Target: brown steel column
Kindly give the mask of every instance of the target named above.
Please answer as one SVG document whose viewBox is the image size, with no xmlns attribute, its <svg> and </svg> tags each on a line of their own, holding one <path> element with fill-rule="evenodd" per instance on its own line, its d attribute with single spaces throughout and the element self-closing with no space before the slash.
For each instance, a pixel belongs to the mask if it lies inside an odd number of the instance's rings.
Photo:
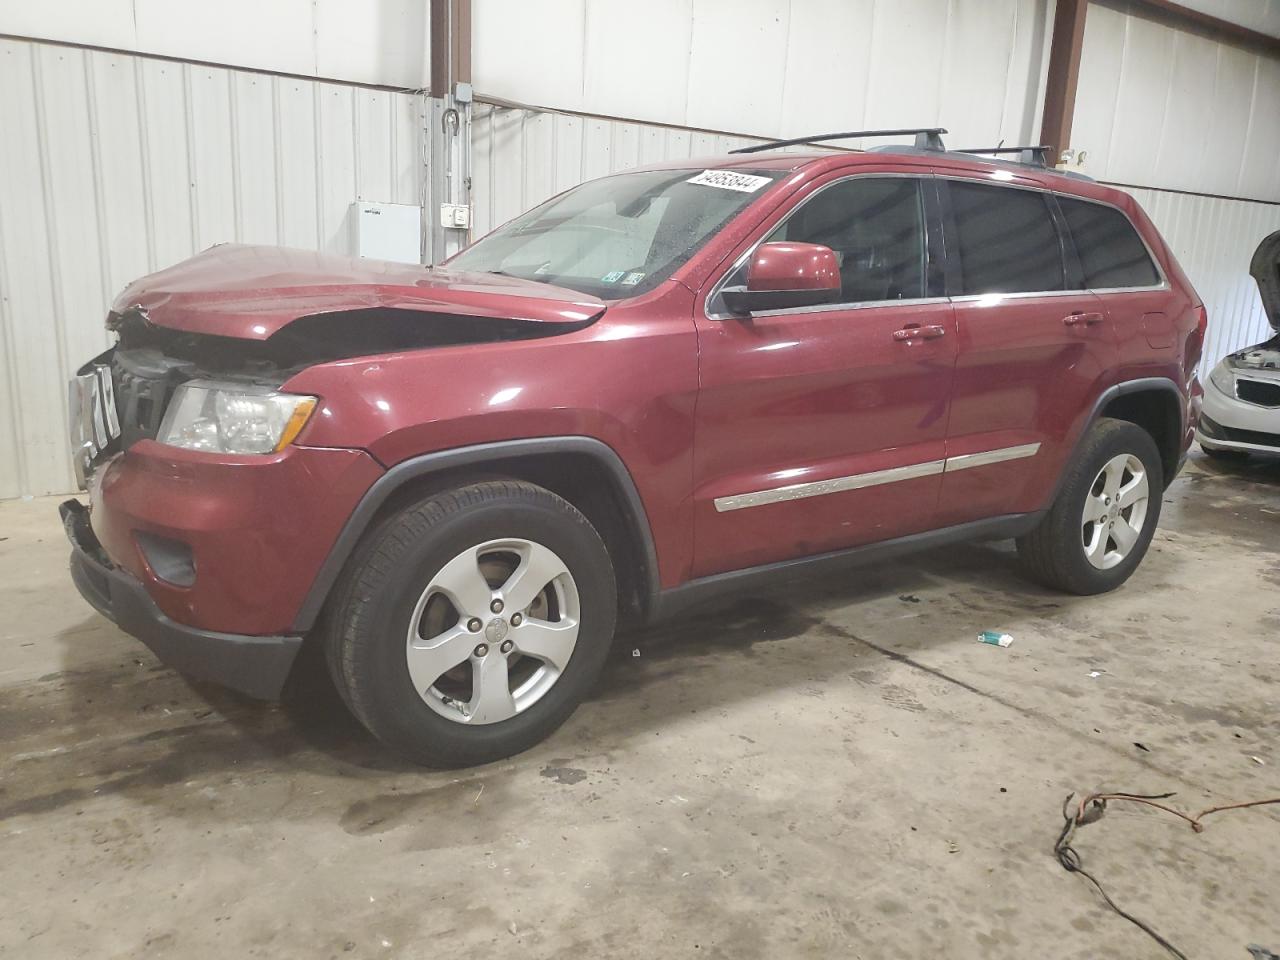
<svg viewBox="0 0 1280 960">
<path fill-rule="evenodd" d="M 451 94 L 455 83 L 471 83 L 471 0 L 430 0 L 429 14 L 430 30 L 430 92 L 433 97 L 441 98 Z"/>
<path fill-rule="evenodd" d="M 1060 151 L 1069 147 L 1083 42 L 1088 0 L 1057 0 L 1046 83 L 1046 90 L 1039 142 L 1052 148 L 1046 161 L 1051 166 L 1057 163 Z"/>
</svg>

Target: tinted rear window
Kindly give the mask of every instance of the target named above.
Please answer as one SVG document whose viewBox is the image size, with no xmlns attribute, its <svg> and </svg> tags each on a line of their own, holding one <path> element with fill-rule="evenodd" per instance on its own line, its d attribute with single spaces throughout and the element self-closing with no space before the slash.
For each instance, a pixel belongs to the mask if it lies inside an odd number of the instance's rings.
<svg viewBox="0 0 1280 960">
<path fill-rule="evenodd" d="M 1061 290 L 1065 287 L 1061 243 L 1044 195 L 1036 191 L 950 181 L 948 187 L 956 220 L 957 237 L 951 253 L 960 260 L 963 294 L 1007 293 Z"/>
<path fill-rule="evenodd" d="M 1137 232 L 1125 215 L 1118 210 L 1098 204 L 1059 196 L 1059 203 L 1069 226 L 1082 267 L 1086 286 L 1091 289 L 1152 286 L 1160 282 L 1159 274 Z"/>
</svg>

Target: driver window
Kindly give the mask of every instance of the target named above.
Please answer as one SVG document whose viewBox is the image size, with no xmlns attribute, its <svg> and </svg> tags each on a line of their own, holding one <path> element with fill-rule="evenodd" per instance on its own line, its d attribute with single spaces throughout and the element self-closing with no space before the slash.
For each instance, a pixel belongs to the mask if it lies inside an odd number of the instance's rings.
<svg viewBox="0 0 1280 960">
<path fill-rule="evenodd" d="M 912 178 L 863 176 L 841 181 L 822 190 L 800 206 L 766 238 L 766 242 L 787 241 L 821 244 L 833 250 L 840 266 L 843 304 L 921 298 L 925 296 L 925 253 L 923 200 L 919 181 Z"/>
</svg>

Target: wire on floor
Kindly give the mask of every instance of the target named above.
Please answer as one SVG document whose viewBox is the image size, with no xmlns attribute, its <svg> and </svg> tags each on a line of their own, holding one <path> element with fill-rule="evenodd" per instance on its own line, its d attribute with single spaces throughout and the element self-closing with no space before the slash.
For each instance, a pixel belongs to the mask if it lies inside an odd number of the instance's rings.
<svg viewBox="0 0 1280 960">
<path fill-rule="evenodd" d="M 1078 828 L 1101 819 L 1106 810 L 1107 803 L 1118 801 L 1138 803 L 1156 808 L 1186 821 L 1195 832 L 1203 832 L 1203 819 L 1214 813 L 1280 803 L 1280 797 L 1215 806 L 1191 815 L 1160 802 L 1175 795 L 1171 793 L 1148 795 L 1114 792 L 1098 792 L 1083 796 L 1073 808 L 1074 793 L 1068 794 L 1063 805 L 1064 824 L 1054 845 L 1055 857 L 1067 872 L 1078 874 L 1090 882 L 1109 907 L 1119 915 L 1142 930 L 1177 960 L 1189 960 L 1188 956 L 1159 933 L 1150 925 L 1119 907 L 1093 875 L 1084 869 L 1082 858 L 1071 842 Z"/>
</svg>

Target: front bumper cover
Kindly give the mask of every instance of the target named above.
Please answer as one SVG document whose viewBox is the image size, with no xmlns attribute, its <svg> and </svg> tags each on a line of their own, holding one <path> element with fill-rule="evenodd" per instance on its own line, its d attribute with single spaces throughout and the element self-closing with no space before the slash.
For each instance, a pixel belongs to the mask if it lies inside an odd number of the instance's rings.
<svg viewBox="0 0 1280 960">
<path fill-rule="evenodd" d="M 72 550 L 70 568 L 73 581 L 85 600 L 127 633 L 142 641 L 163 663 L 193 678 L 212 681 L 257 699 L 278 699 L 303 641 L 300 636 L 250 636 L 212 632 L 178 624 L 160 610 L 137 579 L 110 562 L 90 527 L 88 509 L 74 498 L 61 504 L 59 510 Z"/>
<path fill-rule="evenodd" d="M 1280 408 L 1270 408 L 1247 402 L 1224 392 L 1210 379 L 1204 385 L 1204 396 L 1202 408 L 1196 424 L 1196 439 L 1204 446 L 1227 450 L 1274 453 L 1280 451 Z"/>
</svg>

